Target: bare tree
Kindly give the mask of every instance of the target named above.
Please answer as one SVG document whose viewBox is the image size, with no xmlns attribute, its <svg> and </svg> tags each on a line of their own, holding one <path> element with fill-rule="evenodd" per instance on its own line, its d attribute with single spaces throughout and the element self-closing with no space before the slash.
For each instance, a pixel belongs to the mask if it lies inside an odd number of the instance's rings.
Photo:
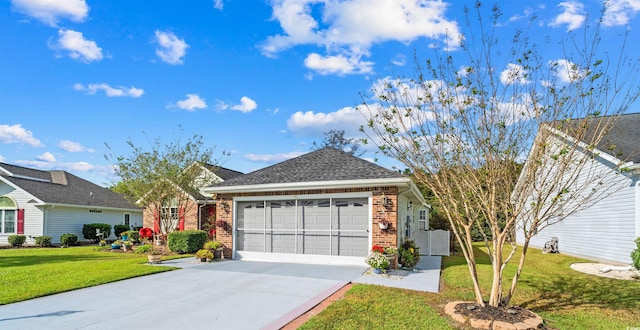
<svg viewBox="0 0 640 330">
<path fill-rule="evenodd" d="M 607 150 L 603 139 L 620 114 L 628 110 L 640 93 L 636 79 L 638 75 L 638 60 L 625 57 L 623 47 L 618 58 L 612 58 L 597 49 L 600 42 L 600 23 L 585 27 L 582 39 L 570 33 L 560 45 L 564 51 L 563 59 L 549 61 L 542 56 L 541 45 L 533 42 L 527 36 L 528 27 L 515 33 L 505 50 L 495 35 L 500 9 L 493 6 L 490 24 L 483 22 L 483 7 L 476 2 L 475 11 L 466 9 L 466 34 L 460 36 L 460 49 L 457 53 L 438 52 L 422 66 L 417 59 L 417 75 L 415 79 L 387 78 L 372 87 L 374 98 L 367 98 L 359 108 L 368 120 L 368 125 L 362 129 L 384 154 L 398 160 L 411 169 L 419 183 L 430 190 L 448 221 L 465 258 L 473 284 L 476 301 L 479 305 L 504 306 L 509 304 L 524 266 L 530 238 L 544 228 L 604 198 L 623 174 L 610 178 L 611 171 L 598 168 L 593 161 L 600 156 L 598 150 Z M 492 264 L 492 282 L 487 302 L 479 281 L 472 237 L 473 225 L 488 229 L 489 233 L 482 232 L 484 244 Z M 505 268 L 520 249 L 516 273 L 507 289 L 503 289 Z M 518 246 L 513 240 L 516 229 L 524 232 L 524 246 Z"/>
<path fill-rule="evenodd" d="M 145 207 L 147 211 L 152 213 L 159 229 L 162 234 L 166 235 L 177 227 L 180 215 L 186 214 L 190 209 L 196 205 L 191 199 L 199 190 L 201 182 L 210 180 L 212 178 L 203 178 L 201 168 L 195 164 L 211 164 L 214 153 L 214 147 L 205 147 L 202 136 L 195 134 L 185 141 L 179 136 L 165 145 L 158 138 L 150 142 L 150 150 L 137 146 L 129 139 L 127 143 L 131 149 L 131 153 L 126 156 L 110 154 L 104 157 L 114 164 L 115 173 L 122 179 L 112 188 L 128 197 L 134 202 Z"/>
<path fill-rule="evenodd" d="M 321 143 L 317 143 L 314 141 L 311 147 L 312 150 L 316 150 L 328 146 L 339 149 L 358 157 L 364 154 L 364 150 L 360 150 L 361 145 L 359 140 L 355 138 L 345 138 L 345 130 L 335 130 L 333 129 L 329 131 L 324 133 L 325 138 Z"/>
</svg>

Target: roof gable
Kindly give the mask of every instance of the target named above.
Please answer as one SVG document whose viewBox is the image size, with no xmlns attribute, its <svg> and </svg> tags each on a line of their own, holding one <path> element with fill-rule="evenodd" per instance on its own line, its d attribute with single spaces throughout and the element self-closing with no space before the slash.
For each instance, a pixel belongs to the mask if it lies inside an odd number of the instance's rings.
<svg viewBox="0 0 640 330">
<path fill-rule="evenodd" d="M 329 147 L 323 148 L 279 163 L 244 175 L 239 176 L 211 186 L 216 187 L 273 184 L 309 182 L 342 181 L 399 178 L 404 178 L 401 174 L 390 170 L 335 148 Z"/>
</svg>

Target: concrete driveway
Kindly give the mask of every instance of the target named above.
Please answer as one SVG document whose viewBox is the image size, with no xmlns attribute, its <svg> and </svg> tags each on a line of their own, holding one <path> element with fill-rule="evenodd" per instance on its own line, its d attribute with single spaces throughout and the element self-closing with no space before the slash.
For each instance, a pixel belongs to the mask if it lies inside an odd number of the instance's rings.
<svg viewBox="0 0 640 330">
<path fill-rule="evenodd" d="M 178 328 L 199 329 L 278 329 L 362 274 L 368 268 L 355 266 L 293 264 L 268 262 L 230 261 L 207 264 L 196 264 L 190 259 L 163 263 L 167 265 L 172 263 L 184 269 L 122 281 L 7 305 L 0 307 L 0 329 L 116 329 L 120 328 L 143 329 L 174 329 Z"/>
</svg>

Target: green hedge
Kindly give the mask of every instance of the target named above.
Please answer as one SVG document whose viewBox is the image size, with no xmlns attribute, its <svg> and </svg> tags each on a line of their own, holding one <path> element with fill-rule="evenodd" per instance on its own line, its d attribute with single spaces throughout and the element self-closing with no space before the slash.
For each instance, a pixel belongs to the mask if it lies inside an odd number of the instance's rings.
<svg viewBox="0 0 640 330">
<path fill-rule="evenodd" d="M 127 232 L 130 229 L 128 225 L 120 224 L 116 224 L 118 225 L 114 225 L 114 232 L 115 236 L 120 237 L 120 236 L 123 232 Z"/>
<path fill-rule="evenodd" d="M 26 240 L 26 236 L 24 235 L 12 235 L 8 236 L 8 241 L 11 246 L 18 247 L 22 246 L 25 242 Z"/>
<path fill-rule="evenodd" d="M 34 238 L 35 240 L 35 244 L 38 246 L 43 247 L 47 247 L 51 246 L 52 238 L 51 236 L 39 236 Z"/>
<path fill-rule="evenodd" d="M 78 240 L 78 236 L 74 234 L 69 233 L 61 235 L 60 240 L 61 244 L 64 246 L 71 246 L 76 244 Z"/>
<path fill-rule="evenodd" d="M 179 253 L 194 253 L 202 248 L 207 240 L 207 232 L 200 230 L 188 230 L 184 231 L 175 231 L 169 234 L 168 239 L 168 247 L 171 251 Z"/>
<path fill-rule="evenodd" d="M 104 233 L 103 238 L 109 237 L 111 232 L 111 225 L 103 223 L 94 223 L 90 224 L 84 224 L 82 229 L 84 238 L 89 239 L 97 243 L 101 240 L 96 234 L 96 229 L 100 229 L 101 233 Z"/>
</svg>

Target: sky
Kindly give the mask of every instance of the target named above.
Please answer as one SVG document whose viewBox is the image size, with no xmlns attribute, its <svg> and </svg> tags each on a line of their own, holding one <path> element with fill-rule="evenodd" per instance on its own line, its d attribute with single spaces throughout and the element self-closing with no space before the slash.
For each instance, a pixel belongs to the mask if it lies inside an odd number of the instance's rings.
<svg viewBox="0 0 640 330">
<path fill-rule="evenodd" d="M 168 142 L 198 134 L 216 151 L 214 158 L 221 158 L 223 151 L 231 154 L 218 165 L 246 173 L 310 152 L 312 143 L 321 141 L 328 130 L 344 130 L 349 138 L 364 138 L 359 129 L 367 120 L 355 108 L 368 98 L 372 86 L 388 77 L 412 77 L 415 73 L 414 53 L 422 61 L 439 52 L 459 56 L 455 36 L 465 29 L 463 1 L 392 0 L 285 0 L 263 1 L 238 0 L 128 1 L 68 0 L 0 0 L 0 162 L 41 169 L 62 169 L 106 187 L 117 179 L 105 154 L 129 155 L 128 140 L 145 149 L 155 139 Z M 503 11 L 495 33 L 505 39 L 537 17 L 528 35 L 536 41 L 583 31 L 584 25 L 597 21 L 602 5 L 601 1 L 497 1 Z M 626 51 L 637 56 L 640 0 L 612 0 L 601 24 L 605 47 L 620 47 L 621 33 L 630 32 Z M 363 157 L 388 168 L 403 168 L 401 164 L 377 153 L 374 145 L 369 144 Z M 544 50 L 550 61 L 562 60 L 562 50 L 551 46 Z"/>
</svg>

